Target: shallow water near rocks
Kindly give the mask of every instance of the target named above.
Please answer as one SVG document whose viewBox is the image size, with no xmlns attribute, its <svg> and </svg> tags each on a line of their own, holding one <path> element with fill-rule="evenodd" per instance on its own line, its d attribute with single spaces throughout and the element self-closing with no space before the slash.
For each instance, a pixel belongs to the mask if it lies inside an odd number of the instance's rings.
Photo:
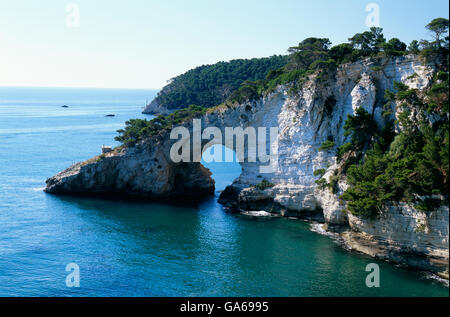
<svg viewBox="0 0 450 317">
<path fill-rule="evenodd" d="M 412 271 L 344 250 L 330 237 L 311 231 L 311 224 L 297 220 L 275 217 L 251 217 L 227 213 L 217 201 L 218 193 L 195 207 L 183 207 L 150 202 L 116 201 L 88 198 L 52 196 L 44 193 L 45 179 L 75 163 L 98 154 L 102 145 L 116 145 L 113 138 L 127 119 L 147 116 L 140 114 L 146 98 L 151 99 L 157 91 L 130 90 L 23 88 L 0 88 L 0 296 L 449 296 L 448 288 L 423 273 Z M 207 165 L 213 173 L 219 191 L 239 175 L 240 167 L 235 163 L 212 163 Z M 380 288 L 368 288 L 365 284 L 367 263 L 377 262 L 380 267 Z M 80 269 L 80 288 L 70 288 L 65 285 L 67 263 L 77 263 Z M 104 117 L 113 113 L 115 117 Z"/>
</svg>

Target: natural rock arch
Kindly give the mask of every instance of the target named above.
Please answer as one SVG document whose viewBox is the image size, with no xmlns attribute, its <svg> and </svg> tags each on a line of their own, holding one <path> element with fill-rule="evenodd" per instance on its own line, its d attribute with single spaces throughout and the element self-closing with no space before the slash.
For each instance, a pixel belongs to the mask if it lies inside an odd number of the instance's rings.
<svg viewBox="0 0 450 317">
<path fill-rule="evenodd" d="M 321 144 L 333 135 L 336 148 L 347 141 L 343 133 L 343 126 L 348 114 L 353 114 L 356 108 L 363 107 L 377 119 L 382 103 L 380 97 L 385 88 L 392 89 L 394 80 L 400 81 L 412 88 L 422 89 L 428 85 L 433 74 L 433 65 L 425 65 L 417 56 L 409 55 L 392 58 L 370 59 L 340 66 L 333 76 L 320 79 L 312 76 L 303 84 L 301 89 L 294 92 L 287 86 L 279 86 L 277 90 L 261 99 L 232 106 L 222 106 L 201 117 L 202 125 L 218 127 L 223 132 L 224 127 L 278 127 L 278 164 L 273 173 L 260 175 L 258 163 L 241 163 L 242 175 L 223 192 L 219 201 L 231 207 L 249 210 L 262 210 L 289 215 L 293 213 L 301 216 L 319 210 L 328 225 L 348 226 L 351 230 L 342 232 L 340 236 L 353 249 L 442 274 L 448 278 L 448 206 L 443 206 L 429 216 L 405 204 L 388 205 L 382 217 L 370 220 L 342 212 L 344 208 L 339 196 L 345 188 L 345 179 L 338 184 L 338 192 L 316 187 L 314 171 L 318 169 L 326 169 L 324 176 L 328 182 L 337 168 L 334 151 L 319 151 Z M 147 198 L 174 199 L 198 198 L 212 193 L 214 189 L 211 173 L 198 162 L 174 163 L 170 158 L 170 148 L 175 141 L 170 139 L 170 131 L 163 131 L 133 147 L 126 147 L 75 165 L 47 180 L 46 191 L 52 193 L 117 195 L 140 196 Z M 409 226 L 426 217 L 432 234 L 415 231 Z M 263 189 L 255 188 L 263 176 L 274 185 Z M 398 107 L 393 102 L 391 120 L 396 118 Z M 418 257 L 401 252 L 397 250 L 412 250 Z M 184 126 L 192 131 L 192 122 L 185 122 Z M 431 258 L 434 263 L 425 263 Z"/>
<path fill-rule="evenodd" d="M 426 86 L 433 71 L 414 56 L 407 56 L 394 59 L 384 59 L 382 72 L 373 67 L 378 61 L 368 60 L 342 66 L 329 78 L 316 79 L 313 75 L 302 85 L 302 89 L 294 92 L 287 86 L 280 86 L 274 92 L 260 99 L 230 106 L 220 106 L 200 118 L 202 127 L 218 127 L 224 137 L 226 127 L 278 127 L 278 163 L 273 173 L 261 174 L 259 170 L 261 164 L 246 161 L 241 163 L 242 173 L 237 181 L 228 189 L 229 201 L 235 201 L 246 208 L 258 208 L 260 201 L 273 201 L 272 211 L 302 213 L 323 207 L 325 218 L 330 222 L 341 223 L 346 221 L 338 195 L 316 189 L 314 170 L 327 169 L 325 177 L 329 177 L 336 168 L 334 151 L 319 151 L 320 145 L 330 137 L 334 137 L 336 147 L 344 144 L 343 126 L 348 114 L 353 114 L 356 108 L 362 106 L 377 117 L 383 102 L 376 97 L 381 95 L 380 91 L 392 87 L 394 80 L 401 81 L 412 87 L 418 88 Z M 73 193 L 120 194 L 162 198 L 187 197 L 197 197 L 213 192 L 214 184 L 210 173 L 199 162 L 175 163 L 170 159 L 170 150 L 175 140 L 170 140 L 170 131 L 163 131 L 135 146 L 110 153 L 100 160 L 93 159 L 73 166 L 48 180 L 46 191 L 54 193 Z M 257 191 L 254 186 L 264 179 L 276 186 Z M 191 120 L 182 124 L 193 135 Z M 210 140 L 201 140 L 202 147 Z M 331 105 L 327 100 L 334 100 Z"/>
</svg>

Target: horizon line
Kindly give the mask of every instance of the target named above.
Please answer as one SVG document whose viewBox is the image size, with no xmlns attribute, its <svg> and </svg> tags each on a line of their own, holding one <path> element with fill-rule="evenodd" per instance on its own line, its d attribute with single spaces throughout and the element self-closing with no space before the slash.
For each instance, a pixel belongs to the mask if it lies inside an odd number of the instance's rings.
<svg viewBox="0 0 450 317">
<path fill-rule="evenodd" d="M 58 88 L 79 89 L 112 89 L 133 90 L 160 90 L 163 88 L 158 88 L 138 87 L 102 87 L 94 86 L 96 87 L 82 86 L 53 86 L 25 85 L 24 86 L 18 85 L 0 85 L 0 88 Z"/>
</svg>

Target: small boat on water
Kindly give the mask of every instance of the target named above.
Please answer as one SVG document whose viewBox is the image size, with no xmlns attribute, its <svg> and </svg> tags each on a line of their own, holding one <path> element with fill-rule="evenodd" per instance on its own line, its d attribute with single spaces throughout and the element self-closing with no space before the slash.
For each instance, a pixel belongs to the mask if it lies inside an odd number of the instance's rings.
<svg viewBox="0 0 450 317">
<path fill-rule="evenodd" d="M 70 106 L 64 105 L 60 106 L 63 108 L 68 108 Z"/>
<path fill-rule="evenodd" d="M 108 114 L 106 115 L 104 116 L 106 117 L 115 117 L 115 114 Z"/>
</svg>

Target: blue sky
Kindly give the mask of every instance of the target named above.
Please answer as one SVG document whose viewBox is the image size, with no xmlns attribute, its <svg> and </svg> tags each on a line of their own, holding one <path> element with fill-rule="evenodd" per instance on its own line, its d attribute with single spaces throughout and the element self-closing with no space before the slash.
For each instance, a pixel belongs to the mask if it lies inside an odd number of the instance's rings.
<svg viewBox="0 0 450 317">
<path fill-rule="evenodd" d="M 0 86 L 45 86 L 135 88 L 161 88 L 167 80 L 196 66 L 238 58 L 260 57 L 286 53 L 287 48 L 310 36 L 327 37 L 335 44 L 346 42 L 349 37 L 368 28 L 365 24 L 366 17 L 369 13 L 365 11 L 367 3 L 376 3 L 380 9 L 380 24 L 387 38 L 396 37 L 408 43 L 414 39 L 429 38 L 424 26 L 435 17 L 448 17 L 449 4 L 446 0 L 393 0 L 374 1 L 352 0 L 316 0 L 312 1 L 292 0 L 208 0 L 132 0 L 122 1 L 100 0 L 76 0 L 72 1 L 56 0 L 0 0 Z M 79 27 L 67 27 L 66 20 L 71 12 L 66 12 L 66 6 L 72 3 L 79 7 Z"/>
</svg>

